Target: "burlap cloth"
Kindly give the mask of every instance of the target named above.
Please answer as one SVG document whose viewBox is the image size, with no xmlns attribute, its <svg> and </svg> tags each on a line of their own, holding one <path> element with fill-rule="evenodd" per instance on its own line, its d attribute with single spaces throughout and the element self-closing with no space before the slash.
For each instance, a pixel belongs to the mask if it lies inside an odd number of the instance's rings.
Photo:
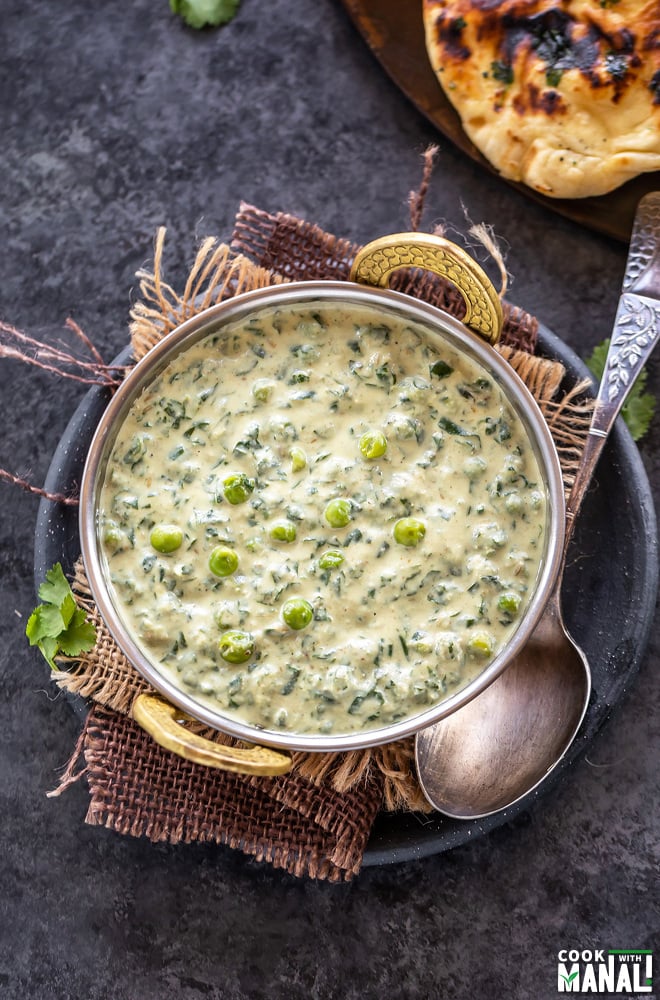
<svg viewBox="0 0 660 1000">
<path fill-rule="evenodd" d="M 279 778 L 246 777 L 203 767 L 183 760 L 160 748 L 129 716 L 135 695 L 149 688 L 117 648 L 91 600 L 81 565 L 77 566 L 74 587 L 97 627 L 98 641 L 92 652 L 75 661 L 67 661 L 54 676 L 59 687 L 89 699 L 91 710 L 71 760 L 54 795 L 84 774 L 91 798 L 86 820 L 122 833 L 167 842 L 209 841 L 228 845 L 292 873 L 336 881 L 349 879 L 359 871 L 374 819 L 380 810 L 430 811 L 414 775 L 413 738 L 370 749 L 339 754 L 295 753 L 292 772 Z M 139 272 L 140 298 L 132 309 L 131 340 L 136 360 L 180 322 L 213 303 L 250 289 L 290 280 L 347 279 L 358 246 L 324 232 L 316 226 L 286 214 L 272 215 L 243 203 L 237 216 L 231 247 L 209 238 L 202 243 L 181 294 L 163 280 L 164 230 L 157 234 L 153 270 Z M 578 389 L 557 397 L 565 372 L 560 364 L 533 356 L 539 324 L 530 314 L 505 303 L 501 351 L 529 386 L 544 413 L 558 448 L 568 488 L 585 439 L 591 407 Z M 464 303 L 455 290 L 431 275 L 403 272 L 395 276 L 394 287 L 428 300 L 460 317 Z M 197 731 L 221 742 L 229 738 L 198 727 Z"/>
</svg>

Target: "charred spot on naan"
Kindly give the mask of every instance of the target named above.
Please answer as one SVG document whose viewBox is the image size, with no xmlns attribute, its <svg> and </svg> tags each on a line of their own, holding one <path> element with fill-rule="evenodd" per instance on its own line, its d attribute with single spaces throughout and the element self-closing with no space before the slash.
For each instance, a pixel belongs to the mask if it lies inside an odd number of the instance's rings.
<svg viewBox="0 0 660 1000">
<path fill-rule="evenodd" d="M 649 85 L 649 88 L 653 96 L 653 105 L 660 105 L 660 69 L 653 76 Z"/>
<path fill-rule="evenodd" d="M 553 115 L 562 109 L 562 101 L 555 92 L 566 70 L 577 70 L 584 76 L 593 90 L 611 86 L 611 100 L 616 103 L 633 81 L 643 62 L 638 49 L 660 48 L 657 29 L 652 30 L 639 45 L 636 33 L 623 26 L 608 31 L 602 24 L 578 22 L 568 11 L 555 7 L 524 15 L 517 14 L 520 4 L 473 0 L 462 6 L 479 10 L 480 20 L 476 32 L 476 41 L 479 46 L 486 44 L 497 55 L 484 75 L 507 87 L 521 74 L 523 83 L 530 55 L 545 67 L 545 81 L 548 93 L 540 94 L 538 84 L 530 85 L 527 102 L 521 95 L 516 95 L 516 109 L 522 114 L 531 110 Z M 439 11 L 435 24 L 436 39 L 447 61 L 461 62 L 470 59 L 475 47 L 466 40 L 467 18 Z M 649 84 L 654 103 L 660 103 L 660 70 Z"/>
</svg>

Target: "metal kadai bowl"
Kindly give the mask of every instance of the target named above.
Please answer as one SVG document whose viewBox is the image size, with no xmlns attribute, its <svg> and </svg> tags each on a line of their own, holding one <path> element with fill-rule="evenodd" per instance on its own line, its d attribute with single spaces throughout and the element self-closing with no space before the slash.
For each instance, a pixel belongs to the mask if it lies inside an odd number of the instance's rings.
<svg viewBox="0 0 660 1000">
<path fill-rule="evenodd" d="M 246 773 L 282 774 L 292 765 L 288 751 L 345 751 L 393 741 L 421 730 L 452 713 L 483 691 L 507 666 L 526 641 L 539 618 L 559 570 L 564 531 L 564 494 L 560 465 L 549 430 L 533 397 L 508 363 L 493 348 L 501 331 L 502 315 L 498 296 L 482 269 L 460 248 L 441 238 L 411 233 L 382 238 L 364 248 L 354 262 L 350 282 L 320 281 L 291 283 L 242 294 L 208 309 L 181 324 L 134 366 L 106 409 L 91 444 L 81 484 L 80 531 L 84 564 L 94 600 L 115 641 L 135 668 L 157 693 L 139 695 L 132 708 L 133 717 L 162 746 L 199 763 Z M 216 345 L 234 328 L 258 329 L 264 317 L 297 315 L 303 310 L 371 317 L 375 329 L 390 324 L 417 331 L 421 351 L 454 351 L 480 373 L 477 384 L 494 384 L 520 423 L 538 468 L 543 507 L 538 519 L 539 561 L 524 606 L 502 648 L 471 667 L 466 678 L 430 700 L 415 702 L 395 717 L 379 720 L 378 711 L 362 725 L 331 731 L 256 721 L 242 705 L 228 709 L 182 680 L 181 663 L 190 653 L 176 635 L 159 635 L 156 649 L 140 639 L 113 582 L 114 570 L 102 533 L 107 510 L 103 508 L 103 486 L 113 475 L 113 451 L 133 407 L 141 402 L 175 359 L 209 351 L 198 367 L 202 393 L 206 368 L 215 366 L 222 386 L 224 356 Z M 391 274 L 402 267 L 431 270 L 454 283 L 466 302 L 465 320 L 461 323 L 443 311 L 386 287 Z M 222 653 L 241 670 L 254 671 L 251 704 L 268 681 L 268 658 L 249 661 L 253 648 L 230 646 L 222 614 L 213 612 L 220 623 L 213 643 L 225 642 Z M 289 631 L 274 608 L 273 644 L 301 641 L 324 615 L 312 601 L 313 620 L 294 620 Z M 355 574 L 368 573 L 370 556 L 363 555 L 356 569 L 347 531 L 322 523 L 337 560 L 347 559 Z M 339 626 L 357 660 L 361 650 L 360 602 L 346 608 Z M 275 719 L 285 718 L 288 694 L 307 662 L 299 657 L 279 695 L 269 688 Z M 127 577 L 129 589 L 145 568 L 179 558 L 162 546 L 159 551 L 138 563 Z M 240 746 L 227 746 L 202 737 L 186 724 L 190 719 L 242 741 Z M 210 578 L 220 604 L 226 587 L 233 586 L 241 571 L 226 565 Z M 433 553 L 406 535 L 402 551 L 424 561 L 424 572 L 434 573 Z M 378 479 L 378 437 L 368 439 L 362 454 L 371 476 Z M 339 350 L 333 349 L 313 361 L 321 373 L 335 375 Z M 227 493 L 214 499 L 226 524 L 238 507 Z M 413 482 L 415 495 L 433 503 L 423 466 Z M 405 670 L 409 651 L 403 639 L 399 650 L 389 646 L 387 655 Z M 262 361 L 255 350 L 248 379 L 259 381 Z M 130 613 L 143 614 L 141 591 L 136 585 Z M 286 360 L 295 348 L 275 344 L 272 354 Z M 265 386 L 260 413 L 263 418 L 273 414 Z M 356 688 L 351 706 L 361 712 L 365 693 Z M 418 599 L 418 613 L 430 619 L 433 605 Z M 429 677 L 436 669 L 434 647 L 426 650 Z M 302 372 L 296 399 L 311 391 Z M 360 413 L 349 413 L 348 428 L 360 428 Z M 185 442 L 193 448 L 196 435 L 194 422 Z M 420 439 L 430 441 L 433 428 L 420 428 Z M 140 462 L 139 448 L 122 463 Z M 447 417 L 443 424 L 450 434 L 459 432 Z M 397 684 L 397 664 L 390 664 L 392 685 Z M 382 615 L 389 617 L 391 602 L 384 597 Z M 203 467 L 206 476 L 213 476 L 213 463 Z M 195 607 L 188 608 L 189 619 L 196 619 Z M 282 531 L 295 533 L 295 528 L 285 524 Z M 156 492 L 168 486 L 151 483 Z M 254 680 L 262 671 L 267 681 Z M 319 524 L 304 529 L 319 532 Z M 434 625 L 427 625 L 432 642 Z M 487 406 L 481 418 L 490 418 Z M 176 425 L 177 413 L 168 416 Z"/>
</svg>

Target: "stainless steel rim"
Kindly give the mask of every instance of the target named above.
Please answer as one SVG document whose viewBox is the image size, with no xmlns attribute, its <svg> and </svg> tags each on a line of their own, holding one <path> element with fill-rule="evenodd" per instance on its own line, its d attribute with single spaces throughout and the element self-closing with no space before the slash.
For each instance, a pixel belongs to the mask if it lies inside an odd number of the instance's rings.
<svg viewBox="0 0 660 1000">
<path fill-rule="evenodd" d="M 335 281 L 299 282 L 252 291 L 214 306 L 183 322 L 139 361 L 113 397 L 100 422 L 91 443 L 81 482 L 79 522 L 82 554 L 91 591 L 99 611 L 118 646 L 138 672 L 167 699 L 196 719 L 242 740 L 297 750 L 328 752 L 362 748 L 401 739 L 444 718 L 478 695 L 499 675 L 524 644 L 539 619 L 560 568 L 564 534 L 564 491 L 562 474 L 555 446 L 541 411 L 522 380 L 499 354 L 454 318 L 435 307 L 398 292 Z M 235 321 L 263 307 L 292 305 L 317 300 L 369 305 L 418 321 L 484 366 L 498 382 L 525 427 L 545 479 L 548 502 L 546 544 L 536 589 L 519 627 L 508 644 L 475 679 L 458 692 L 422 713 L 380 729 L 334 736 L 281 733 L 258 728 L 216 711 L 183 692 L 147 658 L 119 617 L 106 584 L 97 536 L 97 500 L 109 455 L 117 433 L 134 399 L 175 355 L 226 322 Z"/>
</svg>

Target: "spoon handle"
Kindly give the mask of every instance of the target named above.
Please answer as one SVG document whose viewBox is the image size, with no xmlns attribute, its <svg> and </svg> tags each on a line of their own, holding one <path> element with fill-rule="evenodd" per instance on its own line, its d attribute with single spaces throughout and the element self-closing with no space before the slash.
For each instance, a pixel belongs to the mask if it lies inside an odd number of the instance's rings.
<svg viewBox="0 0 660 1000">
<path fill-rule="evenodd" d="M 638 375 L 660 338 L 660 191 L 647 194 L 639 203 L 633 229 L 623 285 L 602 378 L 600 384 L 588 436 L 579 466 L 567 501 L 565 549 L 571 537 L 574 523 L 602 450 L 616 419 L 630 392 Z"/>
</svg>

